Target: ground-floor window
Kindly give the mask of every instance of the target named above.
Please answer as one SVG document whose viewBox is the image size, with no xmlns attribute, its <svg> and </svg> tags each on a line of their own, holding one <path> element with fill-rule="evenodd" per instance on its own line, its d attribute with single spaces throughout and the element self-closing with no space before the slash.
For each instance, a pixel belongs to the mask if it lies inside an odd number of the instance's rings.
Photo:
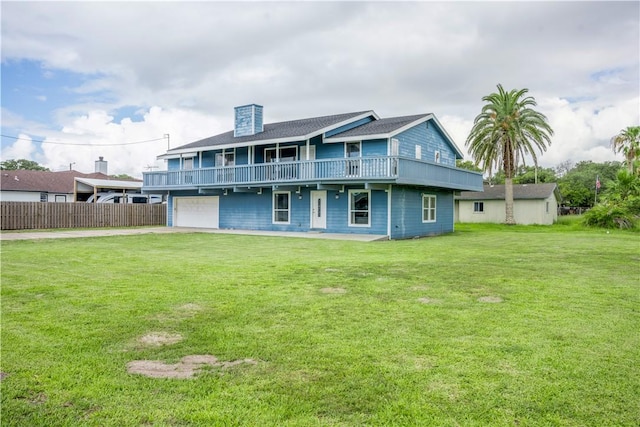
<svg viewBox="0 0 640 427">
<path fill-rule="evenodd" d="M 484 211 L 484 203 L 482 202 L 474 202 L 473 211 L 475 213 L 483 213 Z"/>
<path fill-rule="evenodd" d="M 436 222 L 436 195 L 422 195 L 422 210 L 423 208 L 422 222 Z"/>
<path fill-rule="evenodd" d="M 370 191 L 366 190 L 349 190 L 349 226 L 370 226 Z"/>
<path fill-rule="evenodd" d="M 273 223 L 282 224 L 290 224 L 290 192 L 273 192 Z"/>
</svg>

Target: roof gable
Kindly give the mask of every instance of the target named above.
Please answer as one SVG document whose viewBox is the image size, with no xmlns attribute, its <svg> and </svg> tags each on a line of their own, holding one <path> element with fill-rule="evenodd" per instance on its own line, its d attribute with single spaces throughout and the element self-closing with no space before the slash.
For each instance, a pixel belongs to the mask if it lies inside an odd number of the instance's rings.
<svg viewBox="0 0 640 427">
<path fill-rule="evenodd" d="M 380 119 L 336 135 L 326 139 L 326 142 L 342 142 L 357 139 L 386 139 L 391 138 L 413 127 L 425 122 L 429 122 L 433 124 L 453 150 L 459 158 L 463 158 L 462 152 L 432 113 L 424 114 L 386 118 Z"/>
</svg>

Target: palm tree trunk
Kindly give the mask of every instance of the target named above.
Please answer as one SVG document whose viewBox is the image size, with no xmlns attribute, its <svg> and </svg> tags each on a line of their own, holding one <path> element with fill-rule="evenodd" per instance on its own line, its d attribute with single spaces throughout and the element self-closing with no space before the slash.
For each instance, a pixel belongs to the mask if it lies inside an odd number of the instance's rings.
<svg viewBox="0 0 640 427">
<path fill-rule="evenodd" d="M 514 209 L 513 186 L 513 178 L 505 178 L 505 223 L 509 225 L 514 225 L 516 224 L 514 216 Z"/>
</svg>

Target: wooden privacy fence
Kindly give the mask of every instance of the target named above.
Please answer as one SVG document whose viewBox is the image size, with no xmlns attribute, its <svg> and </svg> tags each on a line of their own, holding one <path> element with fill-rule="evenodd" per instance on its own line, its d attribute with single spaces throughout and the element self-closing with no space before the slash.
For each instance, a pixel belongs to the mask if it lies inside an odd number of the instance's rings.
<svg viewBox="0 0 640 427">
<path fill-rule="evenodd" d="M 16 202 L 3 202 L 0 205 L 1 230 L 38 229 L 118 227 L 160 225 L 166 225 L 167 204 L 114 204 L 92 203 Z"/>
</svg>

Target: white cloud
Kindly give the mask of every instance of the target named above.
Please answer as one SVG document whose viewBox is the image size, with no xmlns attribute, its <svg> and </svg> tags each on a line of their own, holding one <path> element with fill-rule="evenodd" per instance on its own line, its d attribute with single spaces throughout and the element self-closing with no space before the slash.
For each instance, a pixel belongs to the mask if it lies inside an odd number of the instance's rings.
<svg viewBox="0 0 640 427">
<path fill-rule="evenodd" d="M 1 156 L 2 161 L 14 159 L 33 159 L 37 153 L 37 147 L 30 136 L 23 134 L 19 134 L 16 140 L 10 145 L 2 149 Z"/>
<path fill-rule="evenodd" d="M 3 104 L 3 126 L 13 124 L 23 132 L 46 136 L 48 140 L 89 142 L 94 145 L 155 139 L 169 132 L 173 147 L 231 129 L 234 106 L 254 102 L 264 105 L 266 122 L 374 108 L 382 117 L 431 112 L 437 116 L 463 151 L 466 137 L 482 105 L 481 97 L 495 91 L 499 82 L 507 89 L 527 87 L 555 131 L 551 148 L 539 159 L 543 166 L 553 166 L 565 160 L 614 160 L 608 140 L 623 127 L 640 124 L 639 87 L 640 74 L 639 7 L 637 2 L 199 2 L 129 2 L 125 8 L 106 2 L 3 2 L 2 9 L 3 60 L 24 58 L 42 61 L 48 68 L 80 72 L 87 77 L 70 88 L 79 99 L 52 112 L 56 121 L 43 130 L 43 125 L 15 117 Z M 44 144 L 42 150 L 49 168 L 76 162 L 78 170 L 92 170 L 96 156 L 105 156 L 113 173 L 138 174 L 167 148 L 161 142 L 128 146 L 81 148 Z M 114 120 L 114 112 L 124 106 L 140 107 L 146 112 L 141 120 Z"/>
<path fill-rule="evenodd" d="M 175 109 L 165 110 L 159 107 L 153 107 L 144 114 L 142 121 L 136 122 L 127 118 L 118 123 L 114 122 L 113 118 L 104 111 L 96 110 L 78 118 L 53 136 L 47 138 L 46 143 L 42 145 L 45 161 L 44 165 L 53 170 L 65 169 L 68 164 L 75 163 L 74 169 L 86 172 L 94 172 L 94 161 L 103 156 L 108 163 L 108 174 L 125 174 L 141 177 L 142 172 L 150 167 L 165 168 L 163 161 L 158 161 L 155 157 L 167 150 L 167 141 L 163 135 L 168 134 L 171 147 L 182 145 L 221 131 L 221 126 L 208 116 L 192 111 Z"/>
</svg>

